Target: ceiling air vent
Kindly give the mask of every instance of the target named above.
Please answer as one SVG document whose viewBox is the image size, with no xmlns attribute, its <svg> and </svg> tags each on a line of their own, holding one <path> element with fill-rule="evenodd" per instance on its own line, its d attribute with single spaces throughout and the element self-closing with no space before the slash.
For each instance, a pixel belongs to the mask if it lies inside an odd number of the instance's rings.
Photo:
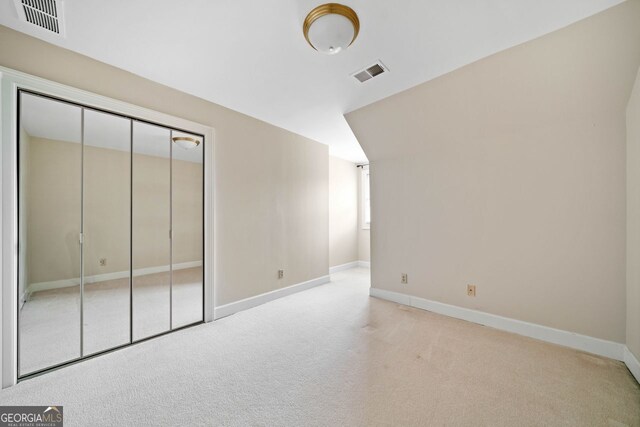
<svg viewBox="0 0 640 427">
<path fill-rule="evenodd" d="M 22 21 L 56 34 L 64 36 L 63 13 L 63 2 L 59 0 L 14 0 L 19 19 Z"/>
<path fill-rule="evenodd" d="M 373 78 L 389 71 L 387 67 L 380 61 L 362 70 L 352 74 L 358 81 L 362 83 Z"/>
</svg>

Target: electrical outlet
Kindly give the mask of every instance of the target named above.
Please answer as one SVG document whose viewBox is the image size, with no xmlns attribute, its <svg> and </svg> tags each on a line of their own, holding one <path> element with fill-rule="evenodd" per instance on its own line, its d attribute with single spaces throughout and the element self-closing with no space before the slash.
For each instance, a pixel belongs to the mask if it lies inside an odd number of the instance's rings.
<svg viewBox="0 0 640 427">
<path fill-rule="evenodd" d="M 401 283 L 403 284 L 407 284 L 408 282 L 408 275 L 406 273 L 402 273 L 401 276 Z"/>
<path fill-rule="evenodd" d="M 107 262 L 107 259 L 106 258 L 103 258 L 99 259 L 99 262 L 100 266 L 106 266 Z"/>
<path fill-rule="evenodd" d="M 284 277 L 284 270 L 278 270 L 278 278 L 281 279 Z"/>
<path fill-rule="evenodd" d="M 477 296 L 476 295 L 476 286 L 474 285 L 468 285 L 467 288 L 467 295 L 473 297 Z"/>
</svg>

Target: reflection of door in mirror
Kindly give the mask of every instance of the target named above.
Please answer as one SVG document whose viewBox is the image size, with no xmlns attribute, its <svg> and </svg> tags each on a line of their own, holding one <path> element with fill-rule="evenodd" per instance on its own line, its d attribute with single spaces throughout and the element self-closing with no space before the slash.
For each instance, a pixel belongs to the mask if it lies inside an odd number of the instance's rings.
<svg viewBox="0 0 640 427">
<path fill-rule="evenodd" d="M 80 317 L 81 229 L 81 177 L 82 153 L 81 136 L 82 110 L 76 106 L 23 92 L 20 92 L 19 162 L 19 233 L 18 290 L 21 303 L 18 320 L 19 336 L 19 376 L 80 357 L 81 353 Z"/>
</svg>

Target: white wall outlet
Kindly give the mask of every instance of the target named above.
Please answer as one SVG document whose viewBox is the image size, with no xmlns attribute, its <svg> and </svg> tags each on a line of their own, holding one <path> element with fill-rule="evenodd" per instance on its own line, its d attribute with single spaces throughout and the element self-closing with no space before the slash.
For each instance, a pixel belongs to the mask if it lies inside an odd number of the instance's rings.
<svg viewBox="0 0 640 427">
<path fill-rule="evenodd" d="M 406 273 L 402 273 L 401 276 L 401 283 L 403 284 L 407 284 L 408 282 L 408 275 Z"/>
<path fill-rule="evenodd" d="M 474 285 L 469 284 L 468 286 L 467 284 L 467 295 L 473 297 L 477 296 L 476 295 L 476 286 Z"/>
<path fill-rule="evenodd" d="M 278 278 L 281 279 L 284 277 L 284 270 L 278 270 Z"/>
<path fill-rule="evenodd" d="M 102 266 L 106 266 L 107 264 L 107 259 L 105 258 L 100 258 L 99 261 L 99 265 Z"/>
</svg>

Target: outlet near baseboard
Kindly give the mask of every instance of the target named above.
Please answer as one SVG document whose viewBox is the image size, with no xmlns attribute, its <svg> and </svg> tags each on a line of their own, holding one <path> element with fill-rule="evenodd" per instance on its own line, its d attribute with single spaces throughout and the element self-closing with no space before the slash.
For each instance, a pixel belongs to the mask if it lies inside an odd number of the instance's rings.
<svg viewBox="0 0 640 427">
<path fill-rule="evenodd" d="M 403 284 L 407 284 L 408 282 L 408 275 L 406 273 L 402 273 L 401 276 L 401 283 Z"/>
<path fill-rule="evenodd" d="M 476 295 L 476 286 L 474 285 L 467 285 L 467 294 L 468 296 L 475 297 Z"/>
<path fill-rule="evenodd" d="M 284 276 L 284 270 L 278 270 L 278 279 L 282 279 Z"/>
</svg>

